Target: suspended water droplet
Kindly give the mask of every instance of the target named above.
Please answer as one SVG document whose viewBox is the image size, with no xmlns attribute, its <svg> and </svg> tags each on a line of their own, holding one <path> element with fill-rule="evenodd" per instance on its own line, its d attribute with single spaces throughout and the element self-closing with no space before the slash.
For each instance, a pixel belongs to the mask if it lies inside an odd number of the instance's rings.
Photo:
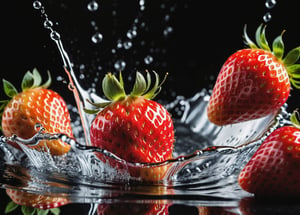
<svg viewBox="0 0 300 215">
<path fill-rule="evenodd" d="M 93 11 L 92 12 L 97 10 L 99 6 L 97 2 L 96 1 L 92 1 L 88 3 L 87 7 L 89 11 Z"/>
<path fill-rule="evenodd" d="M 169 34 L 173 32 L 173 28 L 170 26 L 168 26 L 164 29 L 163 34 L 164 36 L 168 36 Z"/>
<path fill-rule="evenodd" d="M 264 22 L 269 22 L 270 21 L 272 17 L 270 12 L 267 12 L 263 17 Z"/>
<path fill-rule="evenodd" d="M 34 1 L 33 4 L 34 9 L 38 9 L 37 10 L 41 9 L 42 5 L 43 4 L 39 1 Z"/>
<path fill-rule="evenodd" d="M 103 38 L 103 35 L 100 33 L 98 32 L 94 34 L 91 39 L 93 43 L 97 44 L 101 42 L 102 42 Z"/>
<path fill-rule="evenodd" d="M 47 19 L 46 19 L 43 24 L 45 28 L 50 29 L 53 27 L 53 22 L 51 20 Z"/>
<path fill-rule="evenodd" d="M 126 41 L 123 43 L 124 49 L 130 49 L 132 46 L 132 42 L 130 41 Z"/>
<path fill-rule="evenodd" d="M 119 71 L 123 71 L 124 70 L 126 66 L 126 62 L 123 60 L 117 60 L 114 65 L 114 68 Z"/>
<path fill-rule="evenodd" d="M 149 64 L 153 62 L 153 57 L 151 55 L 147 55 L 144 59 L 145 64 Z"/>
<path fill-rule="evenodd" d="M 266 8 L 270 9 L 274 7 L 276 4 L 276 0 L 266 0 L 265 4 Z"/>
<path fill-rule="evenodd" d="M 81 80 L 85 79 L 85 73 L 84 75 L 83 73 L 79 75 L 79 79 L 83 79 Z"/>
<path fill-rule="evenodd" d="M 59 33 L 55 31 L 51 31 L 50 36 L 52 40 L 56 41 L 60 40 L 60 34 Z"/>
<path fill-rule="evenodd" d="M 116 47 L 120 49 L 121 48 L 123 47 L 122 41 L 120 40 L 117 41 L 117 46 Z"/>
<path fill-rule="evenodd" d="M 132 39 L 136 37 L 137 35 L 137 31 L 133 29 L 129 29 L 131 30 L 128 30 L 126 36 L 130 39 Z"/>
</svg>

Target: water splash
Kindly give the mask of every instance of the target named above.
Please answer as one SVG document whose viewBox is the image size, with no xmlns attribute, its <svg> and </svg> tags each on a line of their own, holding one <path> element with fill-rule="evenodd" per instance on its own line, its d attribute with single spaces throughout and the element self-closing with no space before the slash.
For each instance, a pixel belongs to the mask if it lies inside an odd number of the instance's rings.
<svg viewBox="0 0 300 215">
<path fill-rule="evenodd" d="M 88 187 L 95 183 L 110 183 L 117 184 L 121 181 L 125 182 L 142 180 L 137 178 L 131 177 L 127 171 L 128 168 L 152 168 L 164 166 L 168 169 L 165 179 L 156 183 L 165 186 L 192 186 L 194 183 L 196 187 L 203 182 L 204 177 L 206 182 L 218 182 L 218 187 L 227 183 L 233 183 L 232 176 L 249 160 L 251 155 L 262 142 L 274 129 L 287 123 L 288 114 L 283 107 L 280 113 L 276 116 L 270 116 L 260 119 L 235 125 L 220 127 L 214 125 L 209 122 L 204 111 L 206 109 L 208 93 L 205 90 L 198 93 L 193 97 L 189 99 L 178 98 L 166 106 L 171 113 L 175 113 L 178 109 L 182 110 L 174 124 L 176 129 L 177 138 L 173 158 L 159 163 L 133 163 L 125 161 L 111 152 L 100 148 L 83 144 L 72 138 L 64 134 L 58 133 L 51 134 L 46 132 L 39 123 L 36 128 L 37 132 L 32 138 L 27 139 L 23 139 L 14 135 L 10 137 L 1 137 L 1 150 L 9 151 L 5 146 L 9 142 L 15 142 L 20 145 L 30 162 L 31 167 L 40 172 L 46 171 L 52 174 L 64 174 L 64 177 L 79 177 L 76 179 L 80 185 L 81 178 L 92 182 Z M 66 156 L 51 156 L 49 152 L 40 152 L 29 148 L 28 146 L 36 145 L 42 140 L 51 140 L 53 139 L 59 139 L 64 142 L 71 145 L 71 150 Z M 109 166 L 101 161 L 95 156 L 95 152 L 103 154 L 107 160 L 112 159 L 124 167 L 120 171 Z M 13 152 L 9 152 L 8 161 L 18 160 Z M 198 124 L 205 125 L 203 130 L 199 128 Z M 230 181 L 225 180 L 224 177 L 230 178 Z M 179 109 L 178 105 L 184 107 Z M 214 183 L 210 186 L 215 187 Z M 70 183 L 67 179 L 66 183 Z"/>
</svg>

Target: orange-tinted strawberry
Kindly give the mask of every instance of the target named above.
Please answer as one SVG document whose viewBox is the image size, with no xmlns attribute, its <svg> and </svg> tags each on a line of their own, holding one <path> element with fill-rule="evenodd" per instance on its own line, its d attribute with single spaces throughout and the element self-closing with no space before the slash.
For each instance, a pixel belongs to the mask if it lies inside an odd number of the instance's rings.
<svg viewBox="0 0 300 215">
<path fill-rule="evenodd" d="M 120 74 L 120 81 L 112 74 L 108 72 L 103 81 L 103 91 L 107 98 L 113 101 L 109 104 L 104 104 L 105 107 L 98 113 L 91 126 L 90 133 L 91 141 L 92 145 L 105 149 L 115 154 L 121 158 L 129 162 L 150 163 L 155 163 L 164 161 L 172 157 L 174 137 L 174 133 L 173 122 L 169 113 L 162 105 L 150 99 L 157 95 L 161 85 L 157 74 L 155 72 L 156 82 L 150 91 L 151 78 L 149 73 L 147 73 L 147 82 L 141 73 L 137 72 L 136 77 L 136 82 L 130 95 L 125 94 L 123 80 Z M 147 168 L 129 167 L 130 176 L 138 177 L 148 181 L 157 181 L 162 179 L 166 171 L 166 166 L 159 166 L 161 167 Z M 117 164 L 110 160 L 109 164 L 116 167 Z M 98 157 L 104 161 L 103 155 L 98 153 Z M 102 104 L 98 104 L 99 107 L 103 107 Z"/>
<path fill-rule="evenodd" d="M 242 170 L 239 175 L 238 181 L 242 189 L 259 196 L 300 196 L 300 185 L 299 181 L 300 175 L 300 134 L 299 123 L 296 119 L 296 111 L 292 118 L 293 123 L 296 120 L 295 126 L 288 126 L 280 127 L 270 134 L 258 149 L 250 160 Z"/>
<path fill-rule="evenodd" d="M 69 201 L 67 197 L 63 197 L 49 196 L 31 193 L 26 192 L 12 189 L 6 189 L 6 194 L 10 197 L 12 201 L 7 204 L 6 208 L 5 213 L 8 213 L 13 211 L 19 206 L 21 206 L 22 211 L 23 215 L 45 214 L 45 215 L 49 213 L 47 212 L 51 212 L 54 214 L 59 214 L 59 207 L 60 207 L 69 203 Z"/>
<path fill-rule="evenodd" d="M 284 52 L 284 45 L 282 39 L 282 34 L 275 39 L 271 49 L 268 44 L 265 35 L 265 28 L 261 24 L 256 32 L 256 39 L 257 45 L 252 42 L 247 35 L 245 27 L 244 33 L 245 41 L 249 48 L 239 50 L 230 56 L 223 65 L 221 69 L 214 87 L 207 109 L 209 120 L 217 125 L 223 125 L 241 122 L 259 118 L 272 114 L 277 113 L 279 109 L 287 100 L 290 93 L 290 82 L 295 88 L 300 88 L 299 79 L 300 64 L 294 64 L 298 61 L 300 54 L 300 47 L 293 49 L 283 58 Z"/>
<path fill-rule="evenodd" d="M 47 88 L 51 82 L 51 78 L 49 73 L 49 80 L 43 85 L 41 85 L 41 77 L 38 71 L 35 68 L 32 73 L 28 71 L 25 75 L 22 82 L 22 92 L 18 93 L 17 89 L 9 82 L 5 80 L 3 80 L 4 91 L 11 100 L 2 101 L 1 112 L 2 110 L 2 131 L 5 136 L 9 136 L 16 135 L 22 138 L 30 138 L 36 134 L 35 125 L 41 123 L 48 133 L 63 133 L 72 137 L 71 121 L 67 106 L 62 97 L 57 93 Z M 70 147 L 71 146 L 58 140 L 42 140 L 38 145 L 30 147 L 40 150 L 48 151 L 49 150 L 52 155 L 60 155 L 69 151 Z M 18 147 L 17 143 L 10 142 L 16 147 Z"/>
</svg>

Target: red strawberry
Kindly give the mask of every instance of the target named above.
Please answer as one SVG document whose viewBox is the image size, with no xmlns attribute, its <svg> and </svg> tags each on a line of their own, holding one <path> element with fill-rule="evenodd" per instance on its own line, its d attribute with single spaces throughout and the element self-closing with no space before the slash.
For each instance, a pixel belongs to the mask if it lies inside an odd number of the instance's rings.
<svg viewBox="0 0 300 215">
<path fill-rule="evenodd" d="M 20 205 L 22 209 L 22 211 L 24 215 L 31 214 L 31 215 L 36 214 L 48 214 L 48 212 L 52 212 L 54 214 L 59 214 L 60 211 L 58 207 L 65 205 L 69 203 L 69 200 L 65 197 L 61 197 L 47 196 L 31 193 L 29 193 L 17 190 L 10 189 L 6 189 L 6 192 L 8 195 L 12 200 L 12 202 L 8 203 L 5 212 L 6 213 L 12 212 L 14 210 Z"/>
<path fill-rule="evenodd" d="M 170 115 L 166 109 L 160 104 L 150 99 L 157 95 L 161 87 L 158 76 L 155 72 L 156 82 L 150 91 L 151 78 L 149 73 L 147 73 L 147 82 L 141 73 L 137 72 L 135 84 L 130 95 L 125 95 L 123 79 L 121 75 L 119 81 L 113 74 L 108 73 L 102 81 L 103 91 L 106 97 L 112 101 L 99 112 L 93 121 L 90 130 L 91 145 L 105 149 L 115 154 L 121 158 L 129 162 L 155 163 L 164 161 L 172 157 L 174 137 L 174 132 L 173 123 Z M 160 180 L 164 177 L 166 166 L 151 168 L 129 168 L 130 176 L 139 177 L 148 181 L 155 181 Z M 97 154 L 101 160 L 105 160 L 102 154 Z M 114 166 L 117 164 L 110 160 L 110 165 Z M 98 104 L 100 108 L 103 104 Z"/>
<path fill-rule="evenodd" d="M 293 49 L 283 59 L 284 49 L 284 45 L 282 39 L 282 34 L 275 39 L 273 43 L 273 51 L 270 49 L 265 36 L 265 28 L 261 24 L 256 32 L 256 40 L 258 47 L 249 39 L 246 33 L 246 27 L 244 30 L 245 41 L 251 48 L 242 49 L 236 52 L 229 57 L 222 67 L 214 87 L 207 109 L 209 120 L 217 125 L 223 125 L 241 122 L 259 118 L 267 115 L 276 113 L 283 104 L 287 101 L 290 91 L 290 81 L 296 88 L 300 88 L 299 77 L 300 64 L 295 64 L 298 60 L 300 55 L 300 47 Z"/>
<path fill-rule="evenodd" d="M 116 203 L 112 204 L 100 204 L 97 209 L 97 215 L 111 215 L 128 214 L 126 213 L 133 215 L 167 215 L 169 214 L 168 210 L 169 206 L 168 204 L 158 203 L 141 204 L 139 203 Z"/>
<path fill-rule="evenodd" d="M 25 75 L 22 82 L 22 92 L 18 93 L 16 89 L 10 82 L 3 80 L 4 89 L 6 94 L 11 98 L 11 100 L 2 101 L 1 111 L 3 111 L 2 116 L 2 131 L 5 136 L 17 135 L 22 138 L 30 138 L 36 134 L 35 125 L 38 123 L 42 124 L 46 131 L 52 133 L 64 133 L 72 137 L 72 133 L 70 116 L 65 102 L 59 94 L 46 88 L 50 85 L 51 81 L 50 73 L 47 82 L 41 86 L 41 77 L 38 71 L 35 68 L 32 73 L 28 71 Z M 38 145 L 30 147 L 40 150 L 49 150 L 52 155 L 60 155 L 69 151 L 70 145 L 64 143 L 59 140 L 48 140 L 46 141 L 41 141 Z M 17 143 L 10 143 L 18 148 Z"/>
<path fill-rule="evenodd" d="M 283 196 L 300 195 L 300 185 L 299 181 L 300 175 L 300 129 L 294 126 L 285 126 L 277 129 L 269 135 L 256 152 L 240 173 L 239 176 L 238 181 L 242 189 L 249 192 L 257 195 L 272 196 Z M 292 121 L 296 118 L 294 113 Z"/>
</svg>

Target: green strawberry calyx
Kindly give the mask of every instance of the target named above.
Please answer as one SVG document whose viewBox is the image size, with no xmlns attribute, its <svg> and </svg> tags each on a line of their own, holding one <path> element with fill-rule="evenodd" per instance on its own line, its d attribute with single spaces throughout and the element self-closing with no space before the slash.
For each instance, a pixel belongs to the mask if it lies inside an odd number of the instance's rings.
<svg viewBox="0 0 300 215">
<path fill-rule="evenodd" d="M 48 77 L 47 81 L 43 84 L 42 83 L 42 78 L 40 74 L 36 68 L 35 67 L 31 73 L 31 71 L 27 71 L 24 76 L 21 83 L 21 87 L 22 91 L 24 91 L 28 89 L 38 88 L 39 87 L 43 88 L 47 88 L 50 86 L 52 81 L 51 76 L 49 71 L 46 73 L 48 73 Z M 19 93 L 19 92 L 14 85 L 10 82 L 4 79 L 3 80 L 3 87 L 5 94 L 10 98 L 6 100 L 0 100 L 0 124 L 1 122 L 2 114 L 4 110 L 4 109 L 11 99 Z"/>
<path fill-rule="evenodd" d="M 21 211 L 23 215 L 46 215 L 50 214 L 55 215 L 59 215 L 60 213 L 60 208 L 56 207 L 58 208 L 44 209 L 42 209 L 31 207 L 26 206 L 22 205 L 22 206 L 15 203 L 16 202 L 10 201 L 6 206 L 4 213 L 7 214 L 12 212 L 16 210 L 20 206 Z"/>
<path fill-rule="evenodd" d="M 247 26 L 245 24 L 244 31 L 244 40 L 245 44 L 251 48 L 256 49 L 262 49 L 270 52 L 276 57 L 278 61 L 283 63 L 287 71 L 291 83 L 296 89 L 300 89 L 300 64 L 295 63 L 300 59 L 300 46 L 297 47 L 291 50 L 284 56 L 284 43 L 282 37 L 285 31 L 283 31 L 280 35 L 275 38 L 272 44 L 272 50 L 270 47 L 266 38 L 265 32 L 266 26 L 266 25 L 261 24 L 257 29 L 255 35 L 256 44 L 249 37 L 246 32 L 246 28 Z"/>
<path fill-rule="evenodd" d="M 146 78 L 140 72 L 136 72 L 136 77 L 135 82 L 131 91 L 129 95 L 127 95 L 124 88 L 124 83 L 121 71 L 119 74 L 119 79 L 113 74 L 109 72 L 105 76 L 102 82 L 102 89 L 105 96 L 109 100 L 108 102 L 96 103 L 89 101 L 92 105 L 96 107 L 96 110 L 85 109 L 85 112 L 92 114 L 96 114 L 103 108 L 115 101 L 122 100 L 129 96 L 132 97 L 137 97 L 141 96 L 147 99 L 154 99 L 158 95 L 161 90 L 161 86 L 165 81 L 168 74 L 167 72 L 165 76 L 161 82 L 158 74 L 154 70 L 153 72 L 155 77 L 155 81 L 151 89 L 152 81 L 150 73 L 146 69 Z"/>
<path fill-rule="evenodd" d="M 300 114 L 298 109 L 294 110 L 290 117 L 290 121 L 294 127 L 298 128 L 299 130 L 300 128 Z"/>
</svg>

